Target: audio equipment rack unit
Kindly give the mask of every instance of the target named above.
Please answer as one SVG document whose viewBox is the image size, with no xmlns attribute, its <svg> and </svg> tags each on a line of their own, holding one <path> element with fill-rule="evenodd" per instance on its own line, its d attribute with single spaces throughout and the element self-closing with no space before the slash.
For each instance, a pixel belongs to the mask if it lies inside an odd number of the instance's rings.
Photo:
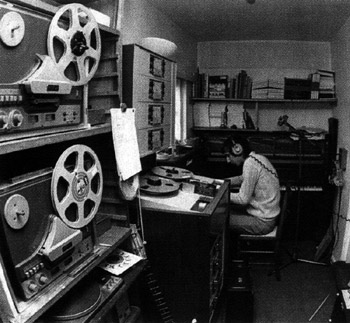
<svg viewBox="0 0 350 323">
<path fill-rule="evenodd" d="M 101 29 L 102 52 L 98 69 L 89 84 L 88 115 L 88 121 L 90 125 L 101 124 L 106 122 L 110 122 L 110 116 L 109 109 L 112 108 L 119 107 L 121 102 L 121 52 L 120 35 L 118 31 L 116 30 L 112 33 L 109 28 L 108 30 Z"/>
<path fill-rule="evenodd" d="M 139 148 L 141 157 L 145 156 L 162 149 L 170 146 L 173 141 L 174 108 L 176 71 L 176 64 L 172 61 L 135 44 L 123 45 L 123 101 L 127 104 L 127 108 L 135 108 L 135 118 Z"/>
<path fill-rule="evenodd" d="M 5 179 L 2 173 L 0 200 L 1 208 L 0 213 L 11 214 L 13 208 L 22 214 L 21 208 L 23 208 L 23 219 L 29 219 L 22 223 L 21 216 L 18 221 L 19 227 L 15 230 L 7 228 L 7 221 L 15 226 L 17 221 L 12 222 L 4 217 L 1 223 L 1 271 L 0 287 L 2 291 L 0 299 L 1 320 L 11 322 L 34 322 L 53 305 L 68 293 L 73 290 L 78 283 L 83 280 L 100 264 L 112 254 L 118 246 L 126 250 L 131 250 L 131 229 L 127 226 L 116 226 L 111 219 L 111 225 L 98 228 L 96 218 L 86 217 L 92 221 L 85 225 L 85 220 L 79 221 L 83 227 L 79 229 L 66 228 L 64 224 L 53 227 L 47 237 L 40 223 L 46 223 L 49 218 L 53 219 L 53 224 L 60 222 L 55 210 L 51 208 L 50 187 L 50 180 L 53 184 L 53 193 L 58 192 L 60 172 L 53 171 L 54 180 L 50 179 L 52 171 L 48 166 L 44 171 L 38 171 L 22 174 L 17 156 L 22 156 L 28 163 L 24 168 L 26 172 L 32 169 L 30 166 L 33 158 L 38 161 L 38 165 L 49 166 L 59 153 L 68 146 L 68 153 L 72 150 L 81 156 L 86 148 L 80 151 L 80 145 L 71 146 L 71 142 L 57 144 L 47 147 L 26 150 L 15 154 L 12 158 L 7 157 L 8 163 L 2 163 L 10 177 Z M 143 269 L 144 264 L 138 264 L 121 277 L 124 283 L 121 289 L 111 291 L 105 306 L 100 306 L 88 316 L 100 317 L 114 306 L 114 302 L 120 297 L 119 293 L 125 293 Z M 103 164 L 110 159 L 108 152 L 101 147 L 101 142 L 107 143 L 111 139 L 105 134 L 101 136 L 84 138 L 84 142 L 94 149 Z M 83 172 L 78 172 L 78 177 L 71 182 L 72 192 L 70 199 L 77 194 L 76 198 L 81 199 L 83 193 L 89 195 L 88 191 L 94 187 L 83 187 L 79 181 L 84 179 Z M 28 281 L 24 280 L 22 285 L 26 294 L 29 299 L 25 299 L 16 281 L 21 282 L 22 276 L 17 277 L 15 273 L 23 269 Z M 87 178 L 95 172 L 100 176 L 101 168 L 97 172 L 94 167 L 86 172 Z M 43 151 L 49 154 L 50 158 L 38 160 L 38 156 L 43 156 Z M 66 207 L 58 202 L 58 210 L 63 211 Z M 79 242 L 80 230 L 86 238 Z M 44 241 L 42 250 L 44 254 L 36 247 L 41 245 L 40 241 Z M 64 160 L 70 158 L 67 154 L 63 153 Z M 102 200 L 105 194 L 111 194 L 108 190 L 102 194 Z M 64 177 L 69 181 L 68 172 Z M 10 171 L 11 165 L 16 167 Z M 80 250 L 78 254 L 72 250 Z M 26 287 L 32 294 L 26 292 Z M 22 243 L 20 250 L 17 246 Z M 76 245 L 71 249 L 71 244 Z M 61 167 L 64 163 L 58 163 Z"/>
<path fill-rule="evenodd" d="M 106 15 L 114 14 L 110 27 L 98 23 L 90 9 L 79 3 L 66 4 L 63 0 L 52 1 L 8 0 L 0 3 L 0 51 L 3 59 L 1 64 L 0 109 L 0 162 L 1 166 L 0 183 L 1 246 L 0 259 L 0 318 L 1 322 L 22 323 L 37 322 L 60 300 L 77 289 L 95 272 L 98 266 L 119 248 L 132 251 L 131 234 L 127 217 L 123 217 L 124 226 L 119 226 L 111 219 L 109 224 L 99 227 L 95 217 L 101 200 L 114 189 L 114 183 L 106 183 L 108 190 L 103 194 L 102 168 L 98 160 L 104 165 L 115 158 L 113 150 L 105 150 L 107 143 L 113 147 L 110 125 L 103 118 L 93 121 L 87 110 L 90 102 L 91 110 L 103 110 L 98 116 L 105 115 L 107 110 L 120 102 L 120 73 L 121 63 L 119 55 L 120 18 L 122 1 L 107 0 L 102 3 L 108 7 Z M 105 299 L 86 317 L 80 317 L 79 322 L 91 320 L 103 322 L 105 315 L 109 316 L 117 300 L 124 296 L 145 266 L 143 262 L 134 266 L 118 279 L 114 277 L 107 279 L 107 285 L 99 284 Z M 113 90 L 107 95 L 112 99 L 102 103 L 103 96 L 95 96 L 94 89 L 101 90 L 101 80 L 104 87 Z M 60 158 L 71 167 L 71 151 L 79 160 L 73 173 Z M 73 213 L 64 215 L 69 203 L 75 204 Z M 63 200 L 59 187 L 65 182 L 66 195 Z M 74 71 L 65 73 L 66 66 L 76 67 L 73 79 Z M 83 3 L 94 8 L 96 2 L 92 0 Z M 88 161 L 84 156 L 92 156 Z"/>
</svg>

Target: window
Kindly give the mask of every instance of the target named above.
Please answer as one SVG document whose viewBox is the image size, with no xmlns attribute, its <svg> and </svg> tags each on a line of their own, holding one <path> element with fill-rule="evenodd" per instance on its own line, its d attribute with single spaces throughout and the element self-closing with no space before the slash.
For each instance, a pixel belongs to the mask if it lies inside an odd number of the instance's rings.
<svg viewBox="0 0 350 323">
<path fill-rule="evenodd" d="M 187 138 L 187 116 L 189 100 L 190 89 L 191 83 L 183 79 L 178 78 L 176 82 L 175 105 L 175 130 L 174 137 L 175 135 L 175 140 L 182 141 Z"/>
</svg>

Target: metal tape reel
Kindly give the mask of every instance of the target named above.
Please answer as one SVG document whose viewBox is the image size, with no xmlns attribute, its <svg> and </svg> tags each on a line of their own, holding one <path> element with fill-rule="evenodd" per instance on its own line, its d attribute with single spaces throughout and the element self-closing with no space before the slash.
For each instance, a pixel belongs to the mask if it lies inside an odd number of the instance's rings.
<svg viewBox="0 0 350 323">
<path fill-rule="evenodd" d="M 65 224 L 73 228 L 81 228 L 88 224 L 94 217 L 98 210 L 102 197 L 103 183 L 102 168 L 97 156 L 92 149 L 84 145 L 74 145 L 65 150 L 59 158 L 54 169 L 51 184 L 51 193 L 53 204 L 59 216 Z"/>
<path fill-rule="evenodd" d="M 145 175 L 141 177 L 140 186 L 140 191 L 143 193 L 151 195 L 162 195 L 173 194 L 177 193 L 180 187 L 180 183 L 176 182 L 173 180 L 156 176 L 145 174 L 147 175 Z"/>
<path fill-rule="evenodd" d="M 53 18 L 50 25 L 48 33 L 48 39 L 47 43 L 49 55 L 57 65 L 58 69 L 61 73 L 72 85 L 77 86 L 86 84 L 94 75 L 98 67 L 101 53 L 101 39 L 98 25 L 93 15 L 89 9 L 80 4 L 74 3 L 63 6 L 59 9 Z"/>
</svg>

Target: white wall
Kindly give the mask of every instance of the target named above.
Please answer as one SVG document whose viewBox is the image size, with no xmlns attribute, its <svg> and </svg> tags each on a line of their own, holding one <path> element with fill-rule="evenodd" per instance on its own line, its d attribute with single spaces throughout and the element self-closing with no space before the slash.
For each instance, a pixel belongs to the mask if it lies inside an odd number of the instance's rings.
<svg viewBox="0 0 350 323">
<path fill-rule="evenodd" d="M 336 81 L 338 104 L 334 111 L 334 116 L 339 120 L 338 139 L 338 147 L 342 147 L 350 151 L 350 17 L 340 30 L 331 45 L 332 49 L 333 66 L 336 73 Z M 349 162 L 350 154 L 348 155 L 347 169 L 344 174 L 345 184 L 343 188 L 338 190 L 337 195 L 337 199 L 334 208 L 334 216 L 335 232 L 337 232 L 335 250 L 333 254 L 335 260 L 341 260 L 350 262 L 350 222 L 344 219 L 350 219 L 349 207 L 350 166 Z M 339 202 L 341 205 L 338 209 Z"/>
<path fill-rule="evenodd" d="M 197 50 L 197 45 L 195 40 L 185 31 L 181 27 L 172 22 L 170 17 L 163 14 L 156 8 L 152 6 L 145 0 L 125 0 L 121 34 L 122 34 L 122 43 L 124 44 L 139 43 L 142 38 L 147 37 L 158 37 L 167 39 L 175 43 L 178 48 L 177 52 L 171 59 L 177 62 L 178 70 L 178 76 L 187 79 L 192 79 L 196 70 L 197 62 L 197 58 L 196 54 Z"/>
<path fill-rule="evenodd" d="M 277 41 L 230 41 L 224 42 L 220 41 L 218 42 L 202 42 L 198 44 L 198 64 L 200 71 L 215 75 L 227 74 L 231 77 L 235 77 L 241 69 L 246 70 L 248 74 L 253 78 L 253 81 L 271 79 L 284 81 L 284 77 L 299 78 L 307 78 L 310 73 L 314 72 L 318 69 L 331 69 L 331 50 L 330 43 L 326 42 Z M 302 126 L 320 128 L 328 131 L 328 118 L 332 117 L 332 108 L 320 108 L 320 106 L 302 106 L 290 105 L 270 106 L 266 105 L 260 110 L 259 117 L 259 125 L 261 130 L 278 130 L 277 124 L 277 120 L 280 115 L 288 114 L 289 118 L 288 121 L 295 127 L 300 127 Z M 197 104 L 195 111 L 202 111 L 195 122 L 202 122 L 197 126 L 205 126 L 205 119 L 208 120 L 205 104 Z M 236 103 L 234 106 L 239 107 Z M 254 114 L 253 110 L 250 114 Z"/>
</svg>

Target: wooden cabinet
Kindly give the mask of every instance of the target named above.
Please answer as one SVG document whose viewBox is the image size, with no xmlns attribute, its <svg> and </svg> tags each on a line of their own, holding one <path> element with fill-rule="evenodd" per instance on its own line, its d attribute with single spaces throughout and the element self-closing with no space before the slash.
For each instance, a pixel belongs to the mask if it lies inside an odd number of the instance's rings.
<svg viewBox="0 0 350 323">
<path fill-rule="evenodd" d="M 135 117 L 138 141 L 141 157 L 170 146 L 173 140 L 173 130 L 176 66 L 174 62 L 148 50 L 138 45 L 132 44 L 123 46 L 123 100 L 129 108 L 135 109 Z"/>
</svg>

